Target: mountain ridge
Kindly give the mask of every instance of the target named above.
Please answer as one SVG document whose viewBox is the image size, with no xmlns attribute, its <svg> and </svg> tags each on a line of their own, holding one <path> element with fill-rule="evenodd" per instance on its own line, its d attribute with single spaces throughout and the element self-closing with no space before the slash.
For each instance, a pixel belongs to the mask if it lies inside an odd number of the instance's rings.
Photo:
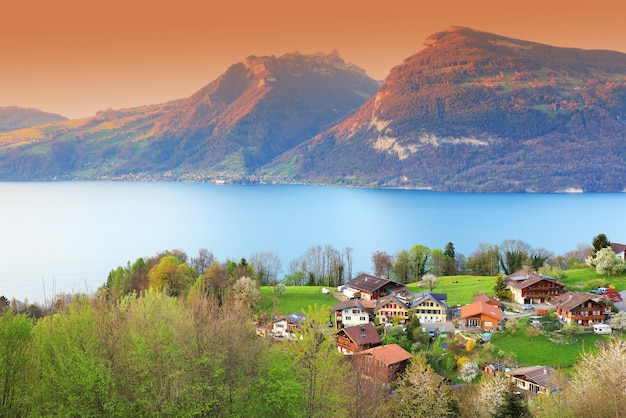
<svg viewBox="0 0 626 418">
<path fill-rule="evenodd" d="M 571 189 L 590 191 L 623 191 L 625 185 L 620 162 L 624 160 L 624 122 L 626 118 L 626 54 L 609 51 L 587 51 L 570 48 L 566 49 L 503 37 L 467 28 L 454 27 L 451 31 L 440 32 L 428 38 L 423 49 L 393 68 L 378 92 L 351 117 L 283 155 L 268 168 L 268 172 L 281 172 L 280 167 L 298 165 L 289 175 L 315 182 L 372 187 L 406 187 L 450 191 L 555 191 Z M 603 154 L 591 160 L 589 151 L 600 145 Z M 553 158 L 559 152 L 570 158 L 562 164 Z M 585 161 L 583 165 L 571 166 L 575 161 Z M 590 174 L 596 175 L 597 179 L 584 178 Z"/>
<path fill-rule="evenodd" d="M 456 26 L 426 37 L 423 48 L 393 68 L 381 84 L 368 77 L 365 71 L 342 60 L 338 53 L 250 57 L 229 67 L 222 75 L 187 98 L 143 108 L 104 112 L 84 123 L 67 122 L 28 132 L 37 138 L 14 132 L 0 135 L 0 178 L 50 178 L 129 179 L 142 177 L 192 180 L 300 182 L 365 187 L 396 187 L 465 192 L 554 192 L 573 190 L 590 192 L 626 190 L 624 163 L 626 159 L 626 54 L 614 51 L 561 48 Z"/>
</svg>

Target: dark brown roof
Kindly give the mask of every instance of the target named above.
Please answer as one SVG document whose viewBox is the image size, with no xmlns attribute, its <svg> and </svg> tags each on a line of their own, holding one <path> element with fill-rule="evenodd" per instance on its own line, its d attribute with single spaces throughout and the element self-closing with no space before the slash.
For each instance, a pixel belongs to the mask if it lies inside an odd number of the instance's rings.
<svg viewBox="0 0 626 418">
<path fill-rule="evenodd" d="M 338 333 L 343 333 L 352 341 L 356 344 L 360 346 L 365 345 L 372 345 L 381 344 L 381 339 L 375 327 L 371 324 L 365 324 L 361 325 L 353 326 L 341 329 Z"/>
<path fill-rule="evenodd" d="M 592 297 L 589 294 L 570 291 L 560 296 L 551 299 L 550 303 L 555 306 L 566 311 L 570 311 L 573 309 L 590 300 L 593 301 Z"/>
<path fill-rule="evenodd" d="M 363 301 L 359 299 L 350 299 L 350 300 L 339 302 L 334 305 L 334 311 L 339 311 L 344 309 L 357 308 L 366 311 L 371 314 L 373 314 L 374 301 Z M 369 302 L 371 303 L 364 303 Z"/>
<path fill-rule="evenodd" d="M 622 252 L 626 251 L 626 244 L 612 243 L 611 242 L 611 246 L 610 246 L 614 253 L 618 254 Z"/>
<path fill-rule="evenodd" d="M 533 366 L 531 367 L 523 367 L 511 370 L 507 372 L 510 376 L 514 376 L 518 378 L 522 378 L 524 380 L 529 381 L 548 389 L 553 389 L 553 384 L 551 381 L 551 376 L 555 371 L 552 367 L 546 366 Z"/>
<path fill-rule="evenodd" d="M 358 354 L 362 355 L 366 354 L 371 355 L 385 364 L 385 366 L 389 366 L 404 361 L 406 361 L 412 358 L 412 355 L 397 344 L 390 344 L 372 348 L 361 352 Z"/>
<path fill-rule="evenodd" d="M 544 276 L 532 273 L 525 270 L 519 270 L 505 277 L 505 282 L 510 285 L 519 289 L 523 289 L 540 282 L 545 280 L 554 283 L 556 286 L 563 287 L 563 284 L 560 283 L 555 279 L 548 276 Z"/>
<path fill-rule="evenodd" d="M 347 283 L 346 282 L 346 286 L 359 290 L 365 291 L 369 293 L 372 293 L 386 285 L 392 283 L 396 283 L 383 278 L 367 274 L 361 274 L 356 277 Z"/>
</svg>

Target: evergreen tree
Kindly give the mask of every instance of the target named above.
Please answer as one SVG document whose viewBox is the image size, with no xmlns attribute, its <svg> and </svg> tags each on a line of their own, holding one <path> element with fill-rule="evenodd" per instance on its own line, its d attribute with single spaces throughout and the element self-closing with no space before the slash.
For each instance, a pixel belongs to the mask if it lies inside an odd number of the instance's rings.
<svg viewBox="0 0 626 418">
<path fill-rule="evenodd" d="M 457 267 L 455 250 L 453 242 L 448 242 L 445 247 L 444 252 L 445 257 L 446 255 L 446 270 L 445 274 L 449 276 L 456 275 L 457 273 Z"/>
<path fill-rule="evenodd" d="M 610 247 L 611 243 L 608 239 L 606 235 L 607 234 L 601 233 L 596 236 L 595 236 L 592 241 L 593 253 L 594 256 L 599 251 L 604 248 Z"/>
<path fill-rule="evenodd" d="M 515 392 L 515 387 L 513 383 L 509 383 L 506 391 L 504 392 L 502 402 L 499 403 L 493 416 L 495 418 L 530 418 L 531 416 L 530 412 L 521 395 L 516 393 Z"/>
<path fill-rule="evenodd" d="M 499 272 L 493 289 L 496 297 L 500 299 L 507 300 L 511 300 L 512 296 L 511 292 L 507 287 L 503 276 L 501 272 Z"/>
</svg>

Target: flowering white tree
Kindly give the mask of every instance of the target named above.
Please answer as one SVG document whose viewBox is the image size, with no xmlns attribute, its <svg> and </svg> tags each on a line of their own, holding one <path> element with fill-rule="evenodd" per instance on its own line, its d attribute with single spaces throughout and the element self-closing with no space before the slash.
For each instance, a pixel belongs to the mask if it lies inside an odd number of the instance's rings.
<svg viewBox="0 0 626 418">
<path fill-rule="evenodd" d="M 260 299 L 261 294 L 258 286 L 255 280 L 252 279 L 245 276 L 243 276 L 234 283 L 232 287 L 233 297 L 237 300 L 251 307 L 255 307 Z"/>
<path fill-rule="evenodd" d="M 596 252 L 595 256 L 588 256 L 586 260 L 587 265 L 595 267 L 598 274 L 606 274 L 609 276 L 613 273 L 618 273 L 624 270 L 626 266 L 623 260 L 619 259 L 610 247 L 605 247 Z"/>
<path fill-rule="evenodd" d="M 614 329 L 618 329 L 622 331 L 626 328 L 626 312 L 620 311 L 611 318 L 608 322 L 610 326 Z"/>
<path fill-rule="evenodd" d="M 431 292 L 437 287 L 439 283 L 439 279 L 433 274 L 427 274 L 422 277 L 422 282 L 426 284 Z"/>
<path fill-rule="evenodd" d="M 468 383 L 472 381 L 478 376 L 478 372 L 479 368 L 475 362 L 470 360 L 463 365 L 460 370 L 459 374 L 459 378 L 464 381 Z"/>
</svg>

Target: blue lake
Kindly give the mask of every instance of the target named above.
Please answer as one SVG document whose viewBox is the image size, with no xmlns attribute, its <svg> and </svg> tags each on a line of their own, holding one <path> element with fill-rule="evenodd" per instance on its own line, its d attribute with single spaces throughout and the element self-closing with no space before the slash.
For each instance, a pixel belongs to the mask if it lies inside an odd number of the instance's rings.
<svg viewBox="0 0 626 418">
<path fill-rule="evenodd" d="M 602 232 L 615 242 L 626 242 L 626 194 L 460 194 L 410 190 L 364 189 L 287 185 L 219 185 L 196 183 L 48 182 L 0 183 L 0 295 L 41 302 L 59 292 L 93 291 L 105 282 L 109 272 L 116 267 L 167 249 L 180 249 L 195 257 L 200 248 L 208 248 L 219 260 L 248 258 L 253 253 L 270 251 L 280 255 L 285 274 L 291 261 L 301 257 L 310 246 L 329 244 L 339 250 L 353 248 L 353 274 L 372 271 L 371 255 L 376 250 L 393 254 L 417 244 L 439 249 L 452 241 L 457 252 L 469 256 L 480 243 L 498 244 L 507 239 L 520 239 L 535 247 L 543 247 L 558 255 L 575 249 L 579 243 L 589 244 L 594 236 Z"/>
</svg>

